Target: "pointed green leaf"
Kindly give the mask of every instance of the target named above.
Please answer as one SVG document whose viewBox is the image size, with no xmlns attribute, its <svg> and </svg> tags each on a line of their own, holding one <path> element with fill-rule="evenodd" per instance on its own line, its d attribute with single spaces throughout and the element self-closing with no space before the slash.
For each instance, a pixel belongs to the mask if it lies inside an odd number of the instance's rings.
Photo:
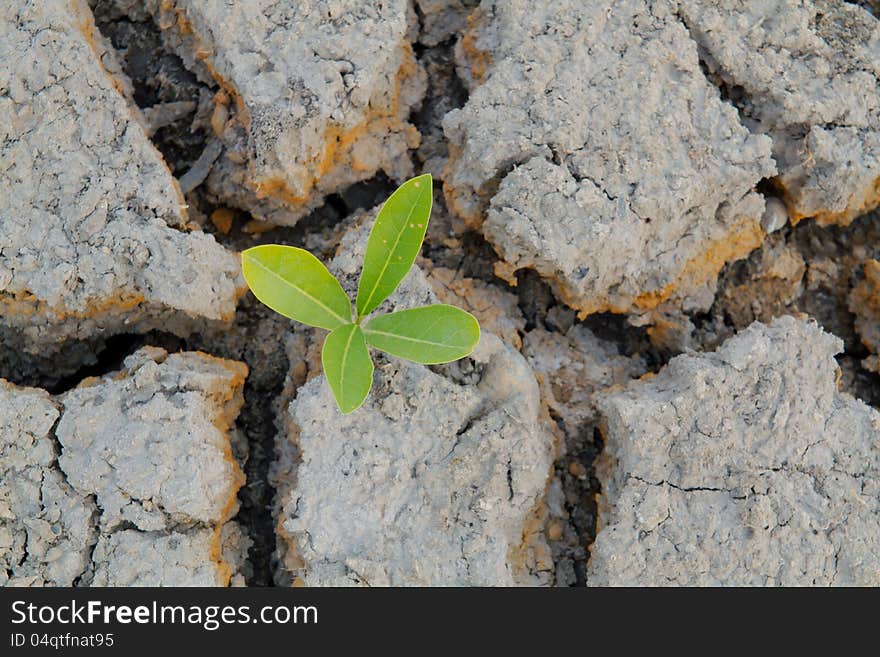
<svg viewBox="0 0 880 657">
<path fill-rule="evenodd" d="M 273 310 L 287 317 L 309 325 L 332 330 L 351 321 L 351 304 L 339 282 L 315 256 L 300 248 L 278 245 L 263 245 L 248 249 L 242 253 L 243 274 L 251 290 L 259 300 Z"/>
<path fill-rule="evenodd" d="M 322 350 L 322 362 L 325 375 L 341 412 L 347 414 L 359 408 L 363 403 L 371 388 L 374 367 L 361 328 L 355 324 L 348 324 L 335 329 L 326 337 Z"/>
<path fill-rule="evenodd" d="M 453 361 L 470 354 L 479 340 L 480 328 L 476 319 L 470 314 L 454 306 L 439 304 L 400 311 L 378 316 L 370 320 L 364 327 L 364 333 L 369 344 L 390 354 L 422 364 L 437 364 Z"/>
<path fill-rule="evenodd" d="M 432 178 L 429 173 L 407 181 L 398 188 L 383 205 L 371 230 L 364 257 L 364 263 L 358 287 L 356 305 L 358 317 L 364 317 L 381 304 L 397 287 L 406 275 L 417 257 L 423 241 L 432 206 Z"/>
</svg>

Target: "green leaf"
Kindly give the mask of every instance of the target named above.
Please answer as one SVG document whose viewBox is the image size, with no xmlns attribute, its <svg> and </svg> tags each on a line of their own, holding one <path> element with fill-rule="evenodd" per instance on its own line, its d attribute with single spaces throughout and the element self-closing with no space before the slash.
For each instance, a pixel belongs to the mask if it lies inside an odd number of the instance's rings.
<svg viewBox="0 0 880 657">
<path fill-rule="evenodd" d="M 363 332 L 357 324 L 348 324 L 335 329 L 327 336 L 322 349 L 322 362 L 325 375 L 341 412 L 347 414 L 359 408 L 363 403 L 371 388 L 374 367 L 370 357 Z"/>
<path fill-rule="evenodd" d="M 439 304 L 394 312 L 373 318 L 364 326 L 364 333 L 369 344 L 390 354 L 423 364 L 437 364 L 453 361 L 470 354 L 479 340 L 480 328 L 476 319 L 470 314 L 454 306 Z"/>
<path fill-rule="evenodd" d="M 245 250 L 242 254 L 242 265 L 244 277 L 257 299 L 273 310 L 287 317 L 306 324 L 330 330 L 351 322 L 351 304 L 339 282 L 315 256 L 300 248 L 278 245 L 262 245 Z"/>
<path fill-rule="evenodd" d="M 432 207 L 432 178 L 429 173 L 405 182 L 390 196 L 381 209 L 371 230 L 364 257 L 364 264 L 359 281 L 356 304 L 358 317 L 364 317 L 381 304 L 397 287 L 412 266 L 419 252 L 426 230 Z"/>
</svg>

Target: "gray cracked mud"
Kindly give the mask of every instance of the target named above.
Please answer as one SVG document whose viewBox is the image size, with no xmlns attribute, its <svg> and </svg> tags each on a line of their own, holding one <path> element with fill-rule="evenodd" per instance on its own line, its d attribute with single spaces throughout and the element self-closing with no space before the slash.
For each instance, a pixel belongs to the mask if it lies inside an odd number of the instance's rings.
<svg viewBox="0 0 880 657">
<path fill-rule="evenodd" d="M 244 365 L 195 353 L 168 354 L 161 349 L 145 348 L 128 358 L 122 371 L 100 380 L 92 380 L 55 399 L 40 390 L 18 387 L 0 380 L 0 513 L 0 557 L 5 567 L 0 576 L 4 585 L 44 586 L 167 585 L 183 586 L 243 584 L 249 540 L 231 519 L 237 508 L 236 494 L 244 479 L 238 462 L 233 458 L 229 430 L 242 404 L 241 390 L 247 370 Z"/>
<path fill-rule="evenodd" d="M 0 182 L 7 191 L 0 195 L 0 308 L 0 338 L 9 349 L 38 354 L 60 350 L 60 342 L 162 327 L 185 332 L 202 323 L 228 321 L 242 287 L 237 259 L 206 234 L 188 229 L 184 200 L 175 181 L 111 73 L 104 69 L 95 52 L 94 28 L 88 8 L 55 1 L 45 2 L 7 2 L 0 25 L 0 113 L 5 117 L 0 135 Z"/>
<path fill-rule="evenodd" d="M 600 525 L 589 563 L 589 585 L 843 585 L 876 586 L 880 580 L 880 511 L 877 492 L 880 481 L 880 415 L 873 409 L 837 389 L 835 356 L 842 343 L 810 321 L 785 316 L 767 325 L 757 323 L 724 343 L 715 353 L 676 356 L 657 376 L 605 394 L 598 401 L 606 438 Z"/>
<path fill-rule="evenodd" d="M 406 0 L 370 4 L 355 0 L 327 3 L 296 3 L 290 6 L 270 0 L 234 4 L 184 0 L 169 3 L 152 1 L 146 3 L 170 48 L 204 79 L 220 85 L 211 124 L 224 149 L 205 180 L 210 195 L 219 201 L 249 210 L 257 219 L 274 224 L 292 224 L 323 202 L 326 196 L 382 171 L 401 180 L 414 172 L 407 151 L 419 145 L 419 133 L 406 119 L 424 94 L 425 79 L 412 51 L 414 12 Z"/>
<path fill-rule="evenodd" d="M 879 203 L 878 182 L 880 178 L 880 69 L 877 64 L 880 51 L 880 22 L 865 9 L 850 3 L 821 0 L 805 3 L 787 1 L 776 4 L 768 21 L 768 9 L 765 5 L 682 0 L 679 11 L 701 49 L 708 70 L 725 84 L 745 123 L 752 132 L 769 135 L 773 141 L 773 155 L 779 170 L 775 182 L 783 193 L 793 223 L 811 217 L 823 224 L 847 224 Z"/>
<path fill-rule="evenodd" d="M 488 237 L 504 261 L 495 269 L 509 279 L 518 268 L 535 268 L 561 298 L 585 315 L 601 311 L 625 312 L 651 308 L 675 295 L 680 306 L 698 308 L 710 304 L 715 275 L 724 263 L 743 256 L 762 242 L 763 199 L 752 191 L 757 182 L 776 173 L 769 137 L 749 133 L 735 110 L 701 72 L 697 47 L 670 3 L 633 1 L 609 3 L 556 3 L 538 8 L 529 2 L 482 3 L 465 56 L 472 70 L 479 63 L 481 73 L 464 108 L 448 113 L 443 123 L 452 154 L 444 182 L 449 206 Z"/>
<path fill-rule="evenodd" d="M 558 3 L 539 8 L 528 2 L 481 3 L 458 45 L 459 67 L 472 92 L 466 105 L 443 119 L 451 155 L 444 182 L 449 206 L 471 225 L 480 228 L 504 260 L 495 269 L 513 282 L 516 269 L 533 268 L 543 275 L 561 298 L 585 315 L 608 310 L 641 315 L 661 304 L 691 312 L 710 307 L 717 274 L 724 264 L 744 257 L 786 220 L 776 199 L 765 209 L 762 197 L 751 192 L 762 180 L 772 178 L 793 222 L 810 217 L 821 223 L 845 224 L 878 204 L 878 89 L 876 64 L 880 24 L 867 10 L 848 3 L 784 3 L 772 10 L 765 4 L 753 2 L 745 12 L 738 3 L 632 1 L 611 3 Z"/>
</svg>

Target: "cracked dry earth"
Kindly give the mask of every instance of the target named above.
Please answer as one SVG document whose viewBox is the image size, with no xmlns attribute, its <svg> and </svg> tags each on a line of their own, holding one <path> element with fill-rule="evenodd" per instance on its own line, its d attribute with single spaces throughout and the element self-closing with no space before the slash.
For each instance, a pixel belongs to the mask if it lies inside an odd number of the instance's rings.
<svg viewBox="0 0 880 657">
<path fill-rule="evenodd" d="M 870 2 L 681 0 L 534 3 L 523 0 L 339 0 L 220 2 L 209 0 L 0 0 L 0 586 L 197 585 L 880 585 L 880 214 L 880 23 Z M 320 368 L 320 335 L 270 312 L 246 292 L 237 253 L 260 242 L 302 246 L 319 255 L 352 293 L 374 213 L 399 181 L 426 171 L 435 177 L 434 210 L 421 258 L 384 310 L 441 302 L 462 306 L 480 319 L 484 337 L 471 357 L 444 366 L 422 366 L 378 355 L 372 393 L 363 407 L 348 417 L 337 413 Z"/>
</svg>

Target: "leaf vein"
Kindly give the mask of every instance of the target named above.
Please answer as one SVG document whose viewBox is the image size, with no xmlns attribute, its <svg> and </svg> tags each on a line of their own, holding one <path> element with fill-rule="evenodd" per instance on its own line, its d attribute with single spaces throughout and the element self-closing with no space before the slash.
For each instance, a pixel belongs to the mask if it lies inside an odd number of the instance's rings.
<svg viewBox="0 0 880 657">
<path fill-rule="evenodd" d="M 294 288 L 304 296 L 336 318 L 345 323 L 347 320 L 325 304 L 307 292 L 299 286 L 284 278 L 273 270 L 267 267 L 258 260 L 253 258 L 251 262 L 282 282 Z"/>
<path fill-rule="evenodd" d="M 463 343 L 447 343 L 428 340 L 398 334 L 389 332 L 371 329 L 364 329 L 364 333 L 383 336 L 396 339 L 428 345 L 437 347 L 454 348 L 460 348 L 466 345 Z"/>
<path fill-rule="evenodd" d="M 349 332 L 349 336 L 344 347 L 341 361 L 342 365 L 340 375 L 339 387 L 340 391 L 340 396 L 344 401 L 345 397 L 345 392 L 344 388 L 345 382 L 346 363 L 353 338 L 356 332 L 356 327 Z"/>
<path fill-rule="evenodd" d="M 393 246 L 389 252 L 389 256 L 387 257 L 367 299 L 362 308 L 369 308 L 371 302 L 375 295 L 376 290 L 391 261 L 391 257 L 395 252 L 404 234 L 406 225 L 409 221 L 418 206 L 418 202 L 414 202 L 411 206 L 406 219 L 403 224 L 403 228 L 398 229 L 398 233 Z"/>
</svg>

